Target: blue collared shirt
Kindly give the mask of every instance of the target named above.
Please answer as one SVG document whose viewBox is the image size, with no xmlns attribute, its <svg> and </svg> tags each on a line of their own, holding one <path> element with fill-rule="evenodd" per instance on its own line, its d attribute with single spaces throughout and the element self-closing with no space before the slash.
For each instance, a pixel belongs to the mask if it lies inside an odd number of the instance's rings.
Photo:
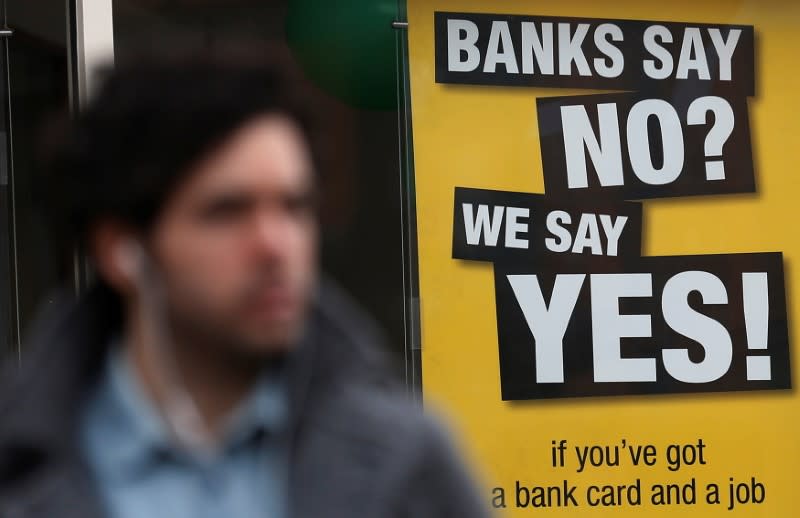
<svg viewBox="0 0 800 518">
<path fill-rule="evenodd" d="M 264 375 L 249 398 L 231 417 L 218 449 L 212 454 L 198 455 L 176 445 L 155 408 L 145 395 L 121 349 L 117 347 L 110 352 L 101 381 L 86 405 L 81 425 L 84 452 L 106 506 L 109 518 L 282 518 L 287 516 L 288 460 L 285 444 L 281 439 L 288 421 L 288 406 L 285 381 L 280 373 L 271 371 Z"/>
</svg>

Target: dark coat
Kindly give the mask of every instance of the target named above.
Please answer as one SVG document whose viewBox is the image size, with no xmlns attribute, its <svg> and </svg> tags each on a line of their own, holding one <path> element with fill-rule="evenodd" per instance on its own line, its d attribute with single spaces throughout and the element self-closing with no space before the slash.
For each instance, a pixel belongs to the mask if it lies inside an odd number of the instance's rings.
<svg viewBox="0 0 800 518">
<path fill-rule="evenodd" d="M 290 429 L 290 512 L 293 517 L 335 518 L 340 517 L 485 517 L 483 505 L 444 434 L 417 406 L 405 399 L 401 388 L 386 382 L 388 375 L 373 347 L 369 326 L 340 294 L 325 289 L 313 311 L 308 338 L 289 358 L 291 424 Z M 78 446 L 78 420 L 83 403 L 102 367 L 106 349 L 120 325 L 110 312 L 107 297 L 98 287 L 75 303 L 56 304 L 38 327 L 37 337 L 20 366 L 15 366 L 3 376 L 0 391 L 0 518 L 100 518 L 104 516 L 98 493 Z"/>
</svg>

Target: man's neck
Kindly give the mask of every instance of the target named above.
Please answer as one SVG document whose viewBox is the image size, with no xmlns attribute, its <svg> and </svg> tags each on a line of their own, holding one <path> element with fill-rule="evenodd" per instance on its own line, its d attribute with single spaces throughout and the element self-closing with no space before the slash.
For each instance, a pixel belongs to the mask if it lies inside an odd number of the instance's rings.
<svg viewBox="0 0 800 518">
<path fill-rule="evenodd" d="M 244 359 L 231 354 L 226 354 L 223 348 L 201 343 L 189 344 L 176 339 L 155 341 L 149 334 L 140 329 L 131 329 L 126 340 L 127 354 L 132 364 L 134 373 L 143 386 L 148 396 L 169 419 L 170 405 L 179 396 L 188 398 L 210 441 L 218 442 L 229 416 L 251 392 L 263 368 L 261 363 Z"/>
</svg>

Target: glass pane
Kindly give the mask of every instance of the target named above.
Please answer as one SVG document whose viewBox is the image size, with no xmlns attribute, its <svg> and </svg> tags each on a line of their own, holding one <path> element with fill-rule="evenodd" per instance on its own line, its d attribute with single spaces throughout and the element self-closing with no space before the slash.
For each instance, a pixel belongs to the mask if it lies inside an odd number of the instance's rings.
<svg viewBox="0 0 800 518">
<path fill-rule="evenodd" d="M 9 162 L 7 142 L 8 132 L 6 102 L 0 102 L 0 340 L 2 344 L 0 348 L 0 360 L 6 354 L 13 354 L 17 349 L 17 342 L 14 323 L 15 307 L 15 284 L 12 269 L 11 228 L 12 214 L 12 199 L 9 170 L 8 166 Z M 7 100 L 6 61 L 6 40 L 0 42 L 0 100 Z"/>
<path fill-rule="evenodd" d="M 43 122 L 57 111 L 66 108 L 68 97 L 67 21 L 66 3 L 62 0 L 44 0 L 33 2 L 26 0 L 7 0 L 8 25 L 14 29 L 14 34 L 8 41 L 8 77 L 10 93 L 10 126 L 13 139 L 12 160 L 9 177 L 13 190 L 13 214 L 4 214 L 10 221 L 0 222 L 6 246 L 2 253 L 10 255 L 9 267 L 14 276 L 0 277 L 9 283 L 3 287 L 2 298 L 11 300 L 7 307 L 15 313 L 11 325 L 5 324 L 12 333 L 21 334 L 30 322 L 40 304 L 49 302 L 47 295 L 52 292 L 57 283 L 58 267 L 50 236 L 46 233 L 42 208 L 36 188 L 35 167 L 40 133 Z M 7 77 L 3 66 L 3 81 Z M 10 289 L 16 282 L 16 290 Z"/>
</svg>

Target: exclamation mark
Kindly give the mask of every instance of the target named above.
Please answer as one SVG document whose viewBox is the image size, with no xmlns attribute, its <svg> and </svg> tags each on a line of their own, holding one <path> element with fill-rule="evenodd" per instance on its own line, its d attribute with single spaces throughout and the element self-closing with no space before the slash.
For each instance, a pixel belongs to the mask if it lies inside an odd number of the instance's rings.
<svg viewBox="0 0 800 518">
<path fill-rule="evenodd" d="M 742 274 L 743 298 L 743 304 L 748 350 L 766 350 L 768 346 L 768 331 L 769 311 L 768 288 L 768 276 L 766 272 L 746 272 Z M 771 379 L 771 358 L 765 355 L 753 356 L 748 355 L 746 359 L 747 375 L 747 381 L 765 381 Z"/>
</svg>

